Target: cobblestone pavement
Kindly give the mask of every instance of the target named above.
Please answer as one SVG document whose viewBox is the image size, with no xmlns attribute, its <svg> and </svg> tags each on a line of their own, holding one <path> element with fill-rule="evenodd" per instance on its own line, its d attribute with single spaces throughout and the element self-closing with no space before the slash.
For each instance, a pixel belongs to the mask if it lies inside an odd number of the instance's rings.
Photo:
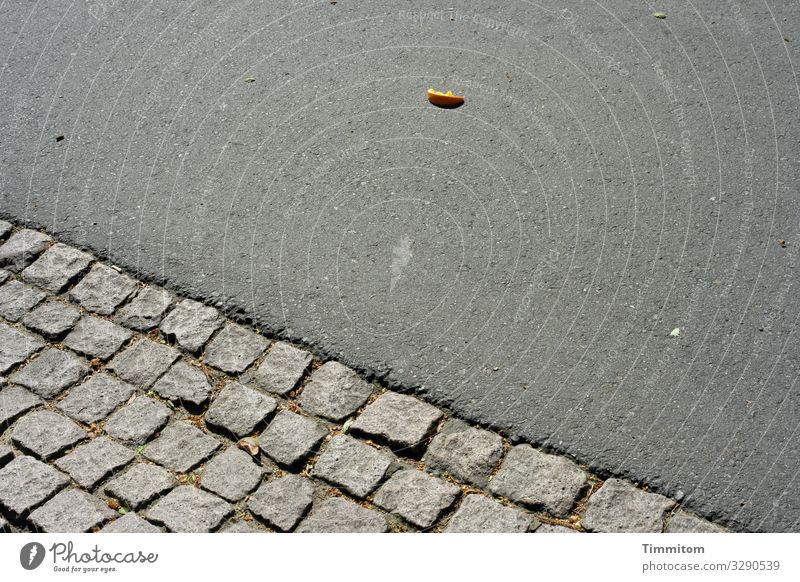
<svg viewBox="0 0 800 582">
<path fill-rule="evenodd" d="M 500 434 L 469 425 L 416 398 L 382 389 L 336 361 L 322 361 L 299 347 L 273 340 L 227 319 L 215 309 L 139 281 L 81 251 L 52 240 L 48 235 L 0 222 L 0 508 L 0 531 L 101 532 L 255 532 L 259 531 L 340 532 L 424 531 L 465 532 L 708 532 L 724 530 L 681 509 L 677 502 L 615 478 L 604 481 L 566 457 L 550 455 L 527 444 L 512 445 Z"/>
</svg>

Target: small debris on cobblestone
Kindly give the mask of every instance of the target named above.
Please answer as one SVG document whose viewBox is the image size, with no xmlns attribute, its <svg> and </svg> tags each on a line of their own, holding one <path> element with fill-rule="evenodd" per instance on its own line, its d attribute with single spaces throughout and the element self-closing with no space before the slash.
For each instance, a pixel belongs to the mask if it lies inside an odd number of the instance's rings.
<svg viewBox="0 0 800 582">
<path fill-rule="evenodd" d="M 672 500 L 657 494 L 645 492 L 619 479 L 609 479 L 589 498 L 586 513 L 581 523 L 588 531 L 603 532 L 662 532 L 664 516 L 675 504 Z"/>
<path fill-rule="evenodd" d="M 254 384 L 265 391 L 281 395 L 286 395 L 295 389 L 300 379 L 309 367 L 312 359 L 311 353 L 294 347 L 284 342 L 276 342 L 271 348 L 269 352 L 260 365 L 254 375 Z"/>
<path fill-rule="evenodd" d="M 449 533 L 523 533 L 533 528 L 537 523 L 531 516 L 516 508 L 505 506 L 493 499 L 479 494 L 470 494 L 465 497 L 460 506 L 450 520 L 445 531 Z"/>
<path fill-rule="evenodd" d="M 60 243 L 56 243 L 45 251 L 40 257 L 22 272 L 23 280 L 48 290 L 54 293 L 60 293 L 89 266 L 93 259 L 90 255 L 72 247 Z"/>
<path fill-rule="evenodd" d="M 88 489 L 92 489 L 103 480 L 129 463 L 134 460 L 134 452 L 104 436 L 101 436 L 83 445 L 78 446 L 70 453 L 54 462 L 57 467 L 68 474 L 80 485 Z"/>
<path fill-rule="evenodd" d="M 22 270 L 35 261 L 38 256 L 49 246 L 52 240 L 48 235 L 29 229 L 22 229 L 11 236 L 0 248 L 0 266 L 11 271 L 18 272 Z"/>
<path fill-rule="evenodd" d="M 0 392 L 0 435 L 20 416 L 26 412 L 44 403 L 40 398 L 22 387 L 11 385 L 3 388 Z"/>
<path fill-rule="evenodd" d="M 153 390 L 162 397 L 185 405 L 200 406 L 204 405 L 208 400 L 212 391 L 212 387 L 209 383 L 204 373 L 199 369 L 181 360 L 173 365 L 153 386 Z"/>
<path fill-rule="evenodd" d="M 51 399 L 79 381 L 90 371 L 85 361 L 71 353 L 53 348 L 48 348 L 29 363 L 21 370 L 11 376 L 12 382 L 28 388 L 33 392 L 44 398 Z"/>
<path fill-rule="evenodd" d="M 291 531 L 303 517 L 312 505 L 314 490 L 309 480 L 295 475 L 288 475 L 265 483 L 249 498 L 248 507 L 255 516 L 265 522 L 269 526 L 284 532 Z"/>
<path fill-rule="evenodd" d="M 340 422 L 352 414 L 366 402 L 373 391 L 373 387 L 357 375 L 354 371 L 335 361 L 326 363 L 314 372 L 309 383 L 303 390 L 299 398 L 299 403 L 304 410 L 311 414 L 325 418 L 335 422 Z"/>
<path fill-rule="evenodd" d="M 0 287 L 0 316 L 11 322 L 17 322 L 26 314 L 37 305 L 44 300 L 47 295 L 42 291 L 30 285 L 14 280 Z"/>
<path fill-rule="evenodd" d="M 503 442 L 499 435 L 480 429 L 473 428 L 458 420 L 450 420 L 439 435 L 434 437 L 425 455 L 426 466 L 435 473 L 448 474 L 460 481 L 479 487 L 485 487 L 489 477 L 503 456 Z"/>
<path fill-rule="evenodd" d="M 198 352 L 216 330 L 223 325 L 224 320 L 217 310 L 192 300 L 185 299 L 179 303 L 160 324 L 161 331 L 168 337 L 174 338 L 177 343 L 185 349 L 193 353 Z"/>
<path fill-rule="evenodd" d="M 228 323 L 211 341 L 205 350 L 205 363 L 228 373 L 241 373 L 253 363 L 266 349 L 269 344 L 268 340 L 262 336 L 244 327 L 234 323 Z"/>
<path fill-rule="evenodd" d="M 64 340 L 64 344 L 71 349 L 90 358 L 96 357 L 105 361 L 118 351 L 120 347 L 132 337 L 132 332 L 107 320 L 87 315 L 82 318 Z"/>
<path fill-rule="evenodd" d="M 181 486 L 172 491 L 154 505 L 146 514 L 147 518 L 164 525 L 172 532 L 207 532 L 212 531 L 219 527 L 223 521 L 233 514 L 233 507 L 221 498 L 192 486 Z"/>
<path fill-rule="evenodd" d="M 158 533 L 164 530 L 150 523 L 135 513 L 129 512 L 110 523 L 101 529 L 101 533 Z"/>
<path fill-rule="evenodd" d="M 103 487 L 106 494 L 125 503 L 130 508 L 136 510 L 146 505 L 178 484 L 174 476 L 162 467 L 144 463 L 138 463 L 124 473 L 116 477 Z"/>
<path fill-rule="evenodd" d="M 0 507 L 13 519 L 19 519 L 28 512 L 38 506 L 57 492 L 69 484 L 69 478 L 59 471 L 29 456 L 19 456 L 0 470 Z"/>
<path fill-rule="evenodd" d="M 389 480 L 379 488 L 374 497 L 374 504 L 392 513 L 397 514 L 410 523 L 420 528 L 426 529 L 432 526 L 441 516 L 445 512 L 451 508 L 459 495 L 460 490 L 457 486 L 417 470 L 409 469 L 399 471 L 393 474 Z"/>
<path fill-rule="evenodd" d="M 25 332 L 16 329 L 4 323 L 0 323 L 0 374 L 5 373 L 15 365 L 24 361 L 45 346 L 44 341 L 37 337 Z"/>
<path fill-rule="evenodd" d="M 43 460 L 47 460 L 57 455 L 68 448 L 87 438 L 87 433 L 79 426 L 67 418 L 48 410 L 38 410 L 29 413 L 16 422 L 12 432 L 12 440 L 19 447 L 34 454 Z"/>
<path fill-rule="evenodd" d="M 217 440 L 188 423 L 180 420 L 171 424 L 164 429 L 159 437 L 146 446 L 143 453 L 147 458 L 172 470 L 181 473 L 186 473 L 210 457 L 221 445 Z"/>
<path fill-rule="evenodd" d="M 330 442 L 314 466 L 313 475 L 341 488 L 356 497 L 363 498 L 373 491 L 383 478 L 392 463 L 393 459 L 390 455 L 353 438 L 345 435 L 337 435 Z"/>
<path fill-rule="evenodd" d="M 231 446 L 206 463 L 200 481 L 201 487 L 214 493 L 233 503 L 237 502 L 255 489 L 261 481 L 264 471 L 260 466 L 256 465 L 247 453 L 235 447 Z"/>
<path fill-rule="evenodd" d="M 276 409 L 277 403 L 274 399 L 260 392 L 244 386 L 237 382 L 227 384 L 211 403 L 205 416 L 206 423 L 226 430 L 236 437 L 242 437 L 250 434 L 268 418 Z"/>
<path fill-rule="evenodd" d="M 128 400 L 135 391 L 135 387 L 106 373 L 98 373 L 89 378 L 86 382 L 70 390 L 69 394 L 56 405 L 70 417 L 83 423 L 88 424 L 104 419 L 113 411 Z"/>
<path fill-rule="evenodd" d="M 169 408 L 162 403 L 145 396 L 139 396 L 109 417 L 104 427 L 106 433 L 122 441 L 132 445 L 142 444 L 167 424 L 171 414 Z"/>
<path fill-rule="evenodd" d="M 71 298 L 79 303 L 84 309 L 103 315 L 111 315 L 116 308 L 136 291 L 137 285 L 134 280 L 110 267 L 97 262 L 91 269 L 73 288 L 70 293 Z"/>
<path fill-rule="evenodd" d="M 318 421 L 287 411 L 280 411 L 260 437 L 260 446 L 267 455 L 279 464 L 290 469 L 298 469 L 312 455 L 316 453 L 321 442 L 328 432 Z"/>
<path fill-rule="evenodd" d="M 138 294 L 128 303 L 120 309 L 113 319 L 115 323 L 139 331 L 147 331 L 157 327 L 173 300 L 173 295 L 164 289 L 151 286 L 147 286 L 139 290 Z"/>
<path fill-rule="evenodd" d="M 148 388 L 161 376 L 165 373 L 180 356 L 180 352 L 172 347 L 146 339 L 141 339 L 114 357 L 108 365 L 109 369 L 113 371 L 123 379 L 142 388 Z"/>
<path fill-rule="evenodd" d="M 69 489 L 58 494 L 38 509 L 31 513 L 30 519 L 37 530 L 49 533 L 61 532 L 82 533 L 99 526 L 115 517 L 116 513 L 111 510 L 99 499 L 79 489 Z"/>
<path fill-rule="evenodd" d="M 78 308 L 57 300 L 49 300 L 35 308 L 22 319 L 25 326 L 51 340 L 57 340 L 64 336 L 80 320 L 80 312 Z"/>
<path fill-rule="evenodd" d="M 379 513 L 338 497 L 333 497 L 321 502 L 300 525 L 296 531 L 306 533 L 382 533 L 388 530 L 385 517 Z"/>
</svg>

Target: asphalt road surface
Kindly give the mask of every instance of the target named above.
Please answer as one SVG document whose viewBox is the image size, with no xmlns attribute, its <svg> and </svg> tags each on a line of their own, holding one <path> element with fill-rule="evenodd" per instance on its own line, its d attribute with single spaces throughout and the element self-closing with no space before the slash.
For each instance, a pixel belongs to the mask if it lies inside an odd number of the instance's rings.
<svg viewBox="0 0 800 582">
<path fill-rule="evenodd" d="M 800 359 L 798 285 L 800 237 L 800 93 L 796 68 L 800 46 L 800 4 L 794 1 L 520 2 L 503 3 L 392 1 L 209 2 L 4 1 L 0 5 L 0 215 L 38 226 L 182 292 L 219 303 L 225 310 L 449 407 L 459 415 L 570 455 L 607 475 L 623 475 L 683 500 L 687 507 L 739 530 L 800 531 Z M 465 95 L 464 106 L 444 111 L 425 101 L 428 86 Z"/>
</svg>

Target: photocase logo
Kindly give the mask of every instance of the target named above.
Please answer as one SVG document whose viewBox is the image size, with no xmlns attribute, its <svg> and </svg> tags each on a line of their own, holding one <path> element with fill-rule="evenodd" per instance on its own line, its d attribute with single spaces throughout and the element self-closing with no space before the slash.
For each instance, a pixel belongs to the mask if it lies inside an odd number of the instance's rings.
<svg viewBox="0 0 800 582">
<path fill-rule="evenodd" d="M 23 546 L 20 552 L 20 562 L 23 568 L 27 570 L 33 570 L 40 566 L 45 557 L 45 549 L 43 545 L 37 542 L 30 542 Z"/>
</svg>

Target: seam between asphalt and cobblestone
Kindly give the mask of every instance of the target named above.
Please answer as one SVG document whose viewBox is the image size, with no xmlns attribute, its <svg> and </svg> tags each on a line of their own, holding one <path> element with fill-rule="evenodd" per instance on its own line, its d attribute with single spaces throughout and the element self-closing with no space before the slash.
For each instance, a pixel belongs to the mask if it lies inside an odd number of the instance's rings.
<svg viewBox="0 0 800 582">
<path fill-rule="evenodd" d="M 646 532 L 727 531 L 684 510 L 678 502 L 621 479 L 606 479 L 564 456 L 551 454 L 526 443 L 510 443 L 500 433 L 467 423 L 411 395 L 379 385 L 339 363 L 226 318 L 217 309 L 142 281 L 42 232 L 0 221 L 0 531 L 251 531 Z"/>
</svg>

